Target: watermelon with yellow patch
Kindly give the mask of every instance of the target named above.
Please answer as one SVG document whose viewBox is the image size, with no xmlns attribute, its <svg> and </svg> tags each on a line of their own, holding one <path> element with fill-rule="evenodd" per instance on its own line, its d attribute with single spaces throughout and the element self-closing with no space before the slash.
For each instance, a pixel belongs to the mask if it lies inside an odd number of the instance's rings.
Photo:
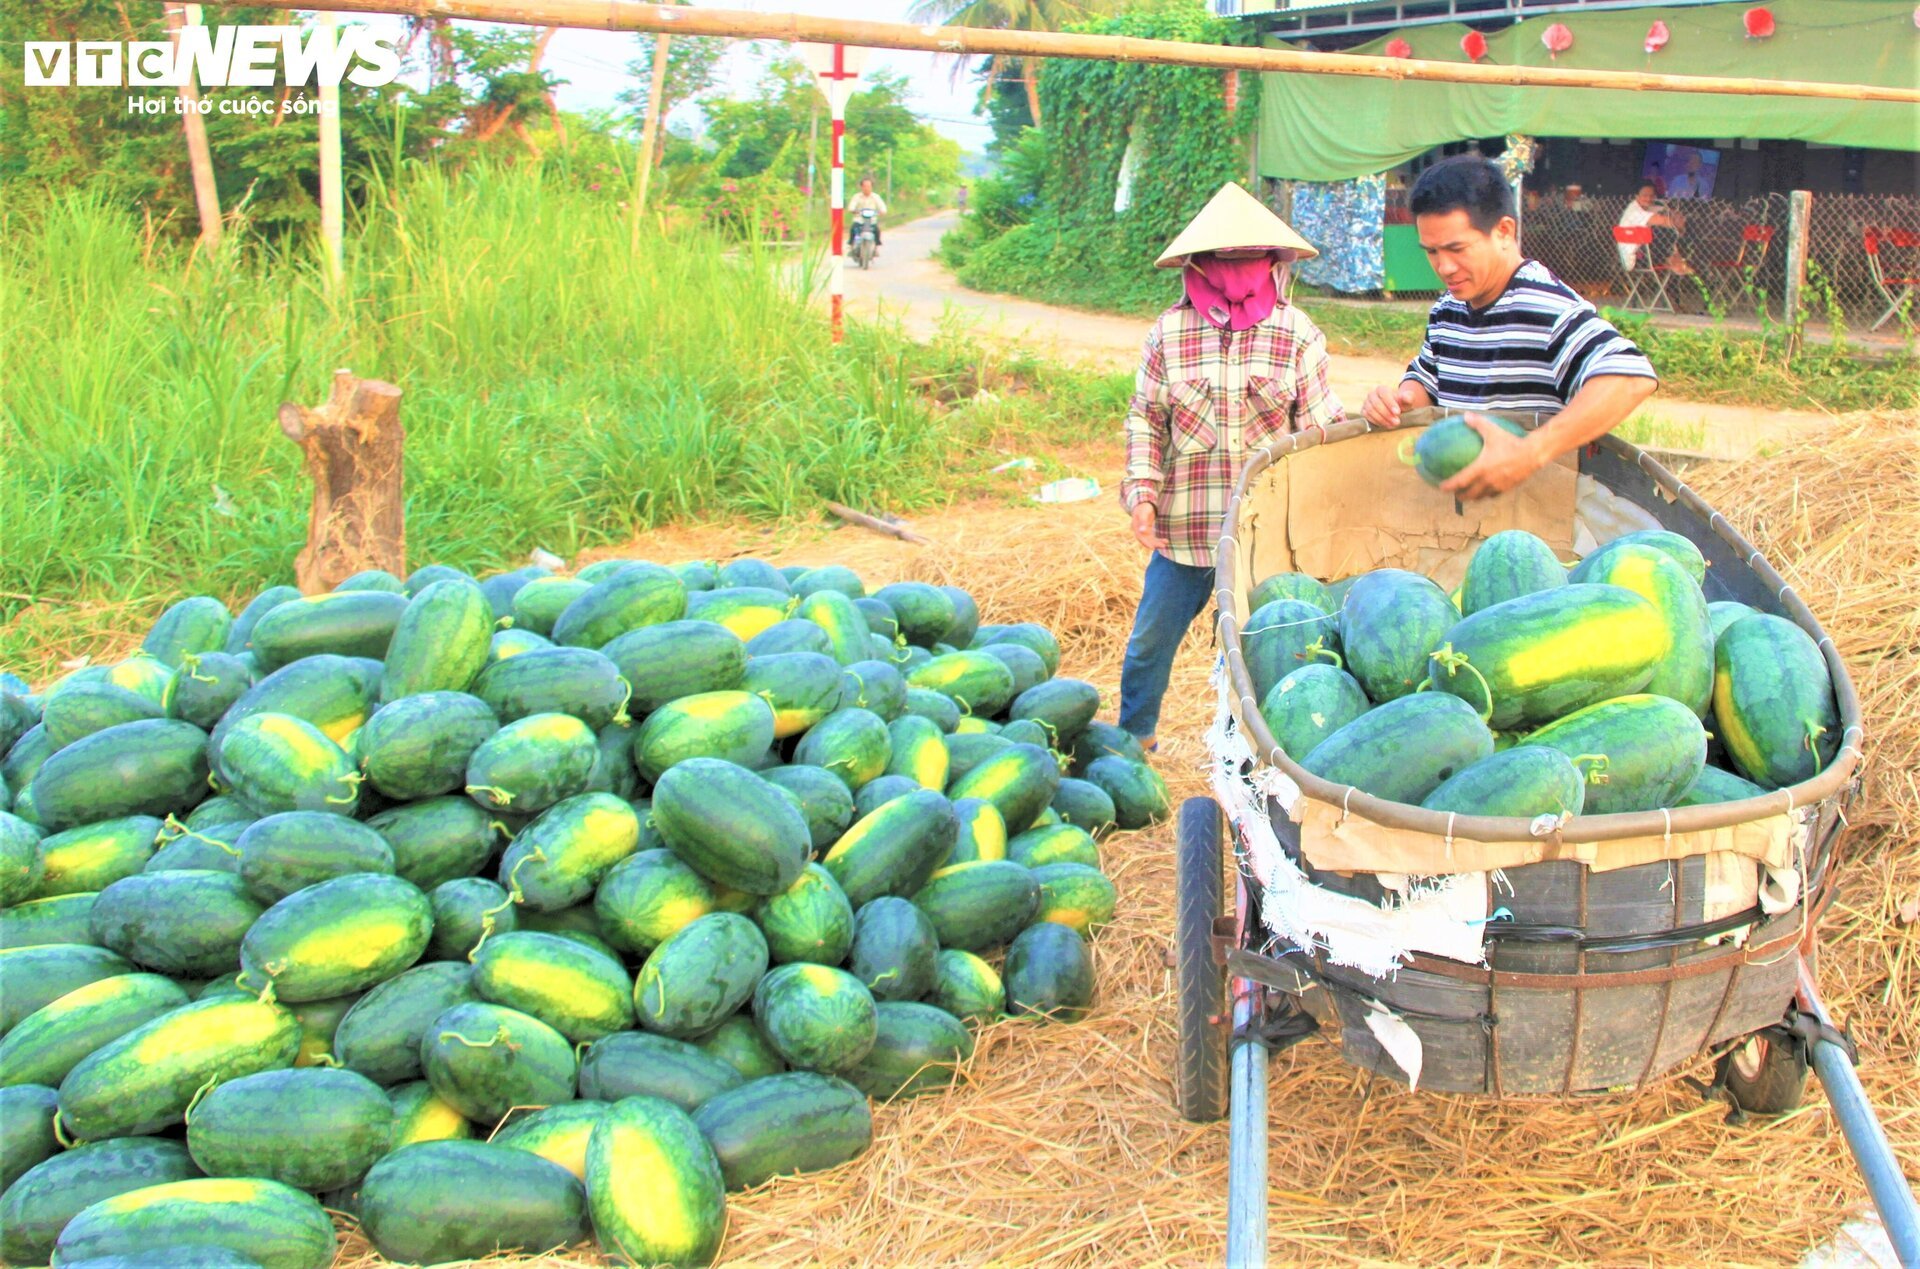
<svg viewBox="0 0 1920 1269">
<path fill-rule="evenodd" d="M 538 912 L 559 911 L 587 901 L 606 872 L 638 849 L 641 831 L 639 819 L 629 803 L 609 793 L 583 793 L 555 804 L 518 832 L 501 858 L 498 879 L 522 908 Z"/>
<path fill-rule="evenodd" d="M 437 1095 L 468 1119 L 482 1125 L 494 1126 L 514 1107 L 557 1104 L 573 1099 L 577 1077 L 577 1062 L 573 1046 L 556 1029 L 524 1012 L 486 1002 L 456 1004 L 437 1017 L 423 1036 L 420 1053 L 425 1075 Z"/>
<path fill-rule="evenodd" d="M 713 885 L 664 847 L 639 851 L 623 859 L 606 872 L 594 891 L 593 906 L 603 938 L 621 952 L 643 956 L 694 920 L 716 910 L 717 900 Z"/>
<path fill-rule="evenodd" d="M 54 1262 L 71 1265 L 116 1256 L 137 1264 L 157 1248 L 193 1247 L 228 1253 L 240 1263 L 255 1263 L 263 1269 L 325 1269 L 335 1257 L 335 1234 L 331 1219 L 313 1196 L 277 1181 L 247 1177 L 216 1177 L 167 1182 L 101 1200 L 77 1214 L 57 1238 Z"/>
<path fill-rule="evenodd" d="M 1010 842 L 1004 818 L 994 804 L 983 798 L 959 798 L 952 804 L 958 827 L 952 847 L 940 866 L 944 867 L 976 860 L 1006 859 Z"/>
<path fill-rule="evenodd" d="M 891 744 L 891 753 L 885 773 L 908 777 L 923 788 L 940 791 L 947 786 L 950 761 L 943 734 L 937 724 L 920 716 L 908 714 L 894 719 L 888 726 Z"/>
<path fill-rule="evenodd" d="M 151 1020 L 188 1003 L 187 992 L 170 979 L 150 972 L 111 976 L 88 983 L 58 997 L 23 1018 L 0 1039 L 0 1088 L 25 1083 L 55 1087 L 84 1057 Z"/>
<path fill-rule="evenodd" d="M 392 1149 L 396 1151 L 419 1142 L 471 1139 L 475 1132 L 474 1125 L 453 1106 L 439 1097 L 425 1079 L 417 1079 L 389 1089 L 389 1097 L 392 1107 Z"/>
<path fill-rule="evenodd" d="M 662 942 L 648 957 L 634 980 L 634 998 L 641 1027 L 679 1040 L 699 1036 L 738 1010 L 752 995 L 770 960 L 766 938 L 752 921 L 736 913 L 718 912 L 697 918 Z"/>
<path fill-rule="evenodd" d="M 608 1111 L 610 1103 L 594 1100 L 575 1100 L 509 1119 L 492 1139 L 494 1143 L 526 1151 L 564 1168 L 581 1181 L 585 1181 L 588 1144 L 593 1130 Z"/>
<path fill-rule="evenodd" d="M 1010 860 L 961 863 L 937 871 L 911 901 L 931 919 L 940 945 L 978 952 L 1005 944 L 1032 920 L 1041 896 L 1034 872 Z"/>
<path fill-rule="evenodd" d="M 796 651 L 753 656 L 747 661 L 741 679 L 740 688 L 764 699 L 773 711 L 775 738 L 784 739 L 804 733 L 838 708 L 842 687 L 842 667 L 833 657 L 814 651 Z"/>
<path fill-rule="evenodd" d="M 389 874 L 362 873 L 344 876 L 289 894 L 256 920 L 241 943 L 241 961 L 249 985 L 257 989 L 271 983 L 278 999 L 290 1002 L 320 1000 L 366 989 L 412 966 L 426 950 L 431 932 L 431 908 L 426 895 L 410 883 Z"/>
<path fill-rule="evenodd" d="M 845 1069 L 862 1059 L 873 1044 L 878 1029 L 874 997 L 865 984 L 845 971 L 817 964 L 795 963 L 775 968 L 761 978 L 753 993 L 753 1014 L 764 1035 L 792 1068 L 830 1073 Z"/>
<path fill-rule="evenodd" d="M 1713 717 L 1721 740 L 1737 768 L 1752 781 L 1768 788 L 1780 788 L 1809 779 L 1832 762 L 1841 742 L 1840 722 L 1828 667 L 1812 637 L 1794 623 L 1778 616 L 1758 614 L 1738 619 L 1728 627 L 1716 646 Z"/>
<path fill-rule="evenodd" d="M 1712 696 L 1715 640 L 1705 598 L 1698 582 L 1666 552 L 1645 542 L 1613 546 L 1583 562 L 1571 575 L 1576 581 L 1616 585 L 1640 595 L 1657 609 L 1668 631 L 1668 651 L 1658 661 L 1643 691 L 1676 699 L 1704 718 Z"/>
<path fill-rule="evenodd" d="M 1112 919 L 1118 895 L 1112 883 L 1098 868 L 1075 862 L 1059 862 L 1034 867 L 1030 873 L 1040 889 L 1034 920 L 1065 925 L 1085 938 Z"/>
<path fill-rule="evenodd" d="M 250 631 L 251 650 L 262 668 L 270 671 L 305 657 L 323 654 L 384 659 L 408 601 L 404 595 L 380 591 L 340 591 L 289 601 L 268 611 Z"/>
<path fill-rule="evenodd" d="M 950 793 L 954 799 L 980 798 L 993 804 L 1000 812 L 1010 834 L 1025 832 L 1049 805 L 1060 784 L 1061 774 L 1058 760 L 1052 752 L 1035 745 L 1016 744 L 973 767 L 953 784 Z"/>
<path fill-rule="evenodd" d="M 634 765 L 649 782 L 657 782 L 667 769 L 690 758 L 710 758 L 745 765 L 767 752 L 776 737 L 776 721 L 773 708 L 767 701 L 749 691 L 719 691 L 683 697 L 658 708 L 647 717 L 633 740 Z"/>
<path fill-rule="evenodd" d="M 728 1189 L 745 1189 L 777 1176 L 802 1174 L 830 1169 L 861 1155 L 872 1142 L 872 1118 L 865 1094 L 842 1079 L 803 1070 L 759 1078 L 715 1096 L 692 1113 L 694 1121 L 716 1153 Z"/>
<path fill-rule="evenodd" d="M 632 1097 L 614 1104 L 597 1124 L 590 1139 L 587 1162 L 587 1196 L 593 1227 L 603 1250 L 618 1261 L 636 1266 L 710 1264 L 717 1254 L 725 1229 L 725 1182 L 715 1152 L 687 1113 L 660 1098 Z"/>
<path fill-rule="evenodd" d="M 964 712 L 985 717 L 997 714 L 1015 698 L 1016 686 L 1013 674 L 1004 661 L 984 651 L 959 651 L 938 655 L 908 672 L 907 679 L 909 686 L 937 691 L 953 699 Z"/>
<path fill-rule="evenodd" d="M 238 799 L 259 816 L 301 809 L 351 815 L 358 804 L 362 777 L 345 751 L 311 724 L 287 714 L 263 713 L 248 716 L 233 726 L 221 739 L 213 762 Z"/>
<path fill-rule="evenodd" d="M 953 806 L 941 793 L 923 790 L 891 800 L 854 823 L 821 860 L 856 909 L 876 898 L 888 895 L 906 896 L 915 892 L 952 852 L 959 830 Z"/>
<path fill-rule="evenodd" d="M 116 882 L 140 873 L 160 843 L 164 822 L 152 816 L 138 815 L 104 820 L 46 836 L 38 841 L 36 850 L 40 880 L 33 897 L 42 898 L 101 891 Z"/>
<path fill-rule="evenodd" d="M 405 1264 L 436 1264 L 485 1258 L 500 1252 L 539 1252 L 571 1246 L 589 1235 L 583 1185 L 567 1168 L 530 1151 L 497 1141 L 431 1140 L 404 1145 L 374 1164 L 360 1187 L 360 1228 L 386 1259 Z"/>
<path fill-rule="evenodd" d="M 227 732 L 242 719 L 260 713 L 284 714 L 307 721 L 342 748 L 369 719 L 378 702 L 383 666 L 378 660 L 322 654 L 297 661 L 261 678 L 230 707 L 212 731 L 212 751 L 216 753 Z"/>
<path fill-rule="evenodd" d="M 577 1044 L 634 1026 L 633 979 L 618 961 L 574 940 L 542 932 L 516 931 L 486 939 L 472 955 L 472 987 L 481 998 L 513 1008 L 543 1021 Z"/>
<path fill-rule="evenodd" d="M 725 587 L 690 594 L 686 614 L 688 618 L 711 622 L 725 627 L 743 641 L 747 641 L 794 614 L 795 600 L 788 594 L 770 588 L 752 587 Z"/>
<path fill-rule="evenodd" d="M 537 813 L 586 790 L 600 753 L 597 737 L 587 724 L 567 714 L 544 713 L 522 718 L 503 727 L 475 750 L 466 770 L 466 792 L 486 809 L 522 814 Z"/>
</svg>

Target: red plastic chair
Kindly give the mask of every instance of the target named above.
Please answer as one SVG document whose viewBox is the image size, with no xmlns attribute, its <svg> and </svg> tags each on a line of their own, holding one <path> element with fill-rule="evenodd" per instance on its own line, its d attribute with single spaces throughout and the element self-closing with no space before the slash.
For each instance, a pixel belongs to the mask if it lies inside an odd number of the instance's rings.
<svg viewBox="0 0 1920 1269">
<path fill-rule="evenodd" d="M 1764 265 L 1775 234 L 1775 227 L 1745 223 L 1742 227 L 1738 248 L 1732 258 L 1709 261 L 1706 266 L 1709 284 L 1718 300 L 1725 301 L 1737 296 L 1750 278 L 1758 274 Z"/>
<path fill-rule="evenodd" d="M 1871 278 L 1888 305 L 1870 329 L 1877 330 L 1892 318 L 1905 306 L 1920 298 L 1920 231 L 1870 227 L 1865 230 L 1863 242 Z M 1881 258 L 1883 245 L 1904 252 L 1904 265 L 1897 265 L 1891 272 Z M 1909 309 L 1907 320 L 1914 325 L 1915 308 L 1920 308 L 1919 303 Z"/>
<path fill-rule="evenodd" d="M 1611 231 L 1616 245 L 1635 247 L 1632 266 L 1622 268 L 1628 288 L 1622 306 L 1630 308 L 1638 304 L 1649 312 L 1660 311 L 1673 312 L 1677 310 L 1666 291 L 1676 271 L 1670 265 L 1654 263 L 1652 258 L 1653 226 L 1616 226 Z"/>
</svg>

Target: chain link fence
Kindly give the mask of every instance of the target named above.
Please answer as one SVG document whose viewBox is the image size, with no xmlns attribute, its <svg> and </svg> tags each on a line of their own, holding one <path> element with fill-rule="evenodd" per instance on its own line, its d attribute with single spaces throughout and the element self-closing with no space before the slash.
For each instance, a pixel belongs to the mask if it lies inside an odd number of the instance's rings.
<svg viewBox="0 0 1920 1269">
<path fill-rule="evenodd" d="M 1522 213 L 1522 248 L 1596 303 L 1631 311 L 1701 316 L 1762 324 L 1783 322 L 1791 231 L 1789 195 L 1778 192 L 1746 200 L 1692 199 L 1661 205 L 1660 218 L 1623 243 L 1615 231 L 1630 200 L 1623 196 L 1582 198 L 1570 204 L 1556 194 Z M 1920 196 L 1819 194 L 1812 197 L 1804 305 L 1809 323 L 1898 339 L 1911 334 L 1920 315 Z"/>
</svg>

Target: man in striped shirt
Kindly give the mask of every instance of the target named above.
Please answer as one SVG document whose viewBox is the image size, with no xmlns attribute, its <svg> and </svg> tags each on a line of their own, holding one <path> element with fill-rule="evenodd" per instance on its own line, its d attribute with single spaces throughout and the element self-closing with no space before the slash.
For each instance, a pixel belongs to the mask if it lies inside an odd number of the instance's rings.
<svg viewBox="0 0 1920 1269">
<path fill-rule="evenodd" d="M 1606 434 L 1627 418 L 1657 388 L 1657 377 L 1645 355 L 1545 266 L 1521 256 L 1512 190 L 1494 163 L 1475 155 L 1441 161 L 1420 176 L 1408 196 L 1420 241 L 1447 292 L 1430 310 L 1426 339 L 1398 385 L 1375 387 L 1364 401 L 1363 415 L 1377 427 L 1397 427 L 1406 409 L 1433 406 L 1462 412 L 1486 442 L 1478 459 L 1440 487 L 1468 500 L 1505 494 L 1556 458 Z M 1472 410 L 1550 411 L 1554 417 L 1523 438 L 1515 438 Z"/>
</svg>

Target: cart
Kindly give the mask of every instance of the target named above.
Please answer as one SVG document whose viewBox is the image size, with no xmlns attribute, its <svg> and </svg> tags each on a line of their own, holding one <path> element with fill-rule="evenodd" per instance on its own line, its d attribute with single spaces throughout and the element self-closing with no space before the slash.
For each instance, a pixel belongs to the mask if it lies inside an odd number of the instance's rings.
<svg viewBox="0 0 1920 1269">
<path fill-rule="evenodd" d="M 1501 498 L 1462 506 L 1396 460 L 1408 432 L 1438 417 L 1426 410 L 1390 434 L 1357 421 L 1282 437 L 1250 458 L 1228 507 L 1217 558 L 1221 701 L 1213 735 L 1215 796 L 1190 799 L 1179 809 L 1176 968 L 1179 1017 L 1178 1098 L 1183 1115 L 1198 1122 L 1230 1115 L 1229 1265 L 1262 1266 L 1266 1248 L 1266 1094 L 1268 1054 L 1319 1032 L 1337 1033 L 1345 1061 L 1423 1088 L 1506 1099 L 1601 1095 L 1633 1090 L 1712 1054 L 1715 1084 L 1741 1113 L 1778 1114 L 1799 1105 L 1810 1068 L 1820 1079 L 1902 1265 L 1920 1266 L 1920 1212 L 1855 1073 L 1851 1040 L 1832 1025 L 1815 988 L 1817 929 L 1845 843 L 1847 804 L 1857 791 L 1862 739 L 1857 694 L 1831 642 L 1805 605 L 1740 533 L 1648 454 L 1608 436 Z M 1708 594 L 1792 619 L 1817 640 L 1834 680 L 1844 733 L 1836 761 L 1806 783 L 1741 802 L 1560 820 L 1457 816 L 1385 801 L 1315 778 L 1281 752 L 1259 713 L 1240 645 L 1253 579 L 1291 570 L 1334 579 L 1379 566 L 1415 569 L 1452 586 L 1476 543 L 1500 529 L 1525 528 L 1570 554 L 1634 529 L 1657 527 L 1687 535 L 1706 556 Z M 1221 875 L 1232 842 L 1231 890 Z"/>
</svg>

